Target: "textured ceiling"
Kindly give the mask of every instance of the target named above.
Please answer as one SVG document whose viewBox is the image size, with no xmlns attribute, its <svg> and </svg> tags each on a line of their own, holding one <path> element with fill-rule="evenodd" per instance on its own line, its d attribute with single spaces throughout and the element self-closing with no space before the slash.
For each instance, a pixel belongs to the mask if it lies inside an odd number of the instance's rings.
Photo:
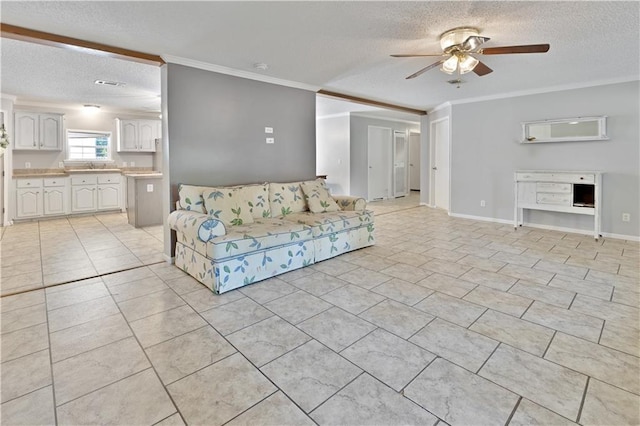
<svg viewBox="0 0 640 426">
<path fill-rule="evenodd" d="M 204 2 L 87 2 L 1 2 L 2 22 L 160 55 L 169 55 L 245 71 L 254 71 L 253 64 L 260 61 L 269 64 L 266 76 L 308 84 L 330 90 L 421 109 L 429 109 L 445 102 L 507 93 L 639 78 L 640 28 L 640 2 L 491 2 Z M 390 53 L 439 52 L 438 35 L 449 29 L 462 25 L 478 27 L 483 35 L 491 38 L 485 47 L 524 44 L 551 43 L 551 50 L 546 54 L 485 56 L 482 60 L 495 71 L 482 78 L 472 73 L 462 76 L 465 81 L 459 89 L 445 82 L 453 77 L 434 69 L 413 80 L 403 78 L 434 61 L 430 58 L 389 58 Z M 36 55 L 20 69 L 5 65 L 5 48 L 3 43 L 3 81 L 8 73 L 20 72 L 15 81 L 29 85 L 33 67 L 43 67 L 65 79 L 63 63 L 55 58 L 49 63 L 37 63 L 40 56 Z"/>
</svg>

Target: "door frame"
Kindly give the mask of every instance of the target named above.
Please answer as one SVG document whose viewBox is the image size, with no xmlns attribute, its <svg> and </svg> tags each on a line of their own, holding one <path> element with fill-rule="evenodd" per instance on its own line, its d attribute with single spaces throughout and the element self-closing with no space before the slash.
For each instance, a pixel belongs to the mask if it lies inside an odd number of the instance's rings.
<svg viewBox="0 0 640 426">
<path fill-rule="evenodd" d="M 387 149 L 387 160 L 386 162 L 388 170 L 387 177 L 387 186 L 386 197 L 383 199 L 390 199 L 393 191 L 392 187 L 393 183 L 393 128 L 381 126 L 369 125 L 367 128 L 367 170 L 366 168 L 367 176 L 367 201 L 372 201 L 371 194 L 371 182 L 369 177 L 370 171 L 369 167 L 371 154 L 369 136 L 369 131 L 373 128 L 387 130 L 390 132 L 390 137 Z"/>
<path fill-rule="evenodd" d="M 393 130 L 392 139 L 392 154 L 391 163 L 392 185 L 392 194 L 391 198 L 398 198 L 408 196 L 410 191 L 408 179 L 409 177 L 409 170 L 408 166 L 409 160 L 409 139 L 407 131 Z M 396 156 L 396 137 L 403 137 L 405 145 L 404 172 L 404 176 L 403 176 L 405 191 L 403 195 L 396 195 L 396 185 L 397 184 L 395 171 L 397 159 Z"/>
<path fill-rule="evenodd" d="M 440 118 L 430 122 L 429 143 L 429 155 L 430 159 L 429 164 L 430 178 L 429 199 L 430 207 L 434 208 L 436 207 L 435 198 L 435 171 L 434 169 L 436 160 L 435 155 L 436 151 L 435 130 L 436 125 L 447 120 L 448 124 L 448 135 L 449 135 L 447 143 L 448 155 L 448 174 L 446 177 L 449 183 L 448 188 L 448 202 L 445 210 L 450 213 L 451 207 L 451 125 L 450 118 L 447 114 L 447 116 Z"/>
</svg>

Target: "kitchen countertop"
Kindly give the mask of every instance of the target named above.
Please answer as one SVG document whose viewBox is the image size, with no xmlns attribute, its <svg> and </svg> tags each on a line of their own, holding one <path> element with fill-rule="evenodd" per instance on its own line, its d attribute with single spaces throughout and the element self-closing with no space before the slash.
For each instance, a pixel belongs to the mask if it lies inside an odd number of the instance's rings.
<svg viewBox="0 0 640 426">
<path fill-rule="evenodd" d="M 14 170 L 12 177 L 15 178 L 35 178 L 58 177 L 64 177 L 76 174 L 116 173 L 118 173 L 128 177 L 162 177 L 162 173 L 160 172 L 149 170 L 125 170 L 114 168 L 110 168 L 108 169 L 33 169 L 32 171 L 29 169 L 22 169 Z"/>
</svg>

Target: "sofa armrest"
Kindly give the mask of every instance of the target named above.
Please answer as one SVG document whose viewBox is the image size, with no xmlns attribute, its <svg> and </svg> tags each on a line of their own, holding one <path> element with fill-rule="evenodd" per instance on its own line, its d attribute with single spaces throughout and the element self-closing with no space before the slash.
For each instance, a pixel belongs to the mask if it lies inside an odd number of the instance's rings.
<svg viewBox="0 0 640 426">
<path fill-rule="evenodd" d="M 181 210 L 176 210 L 169 215 L 168 222 L 171 229 L 184 234 L 193 240 L 198 239 L 205 243 L 215 237 L 225 235 L 227 230 L 222 222 L 203 213 L 193 211 Z"/>
<path fill-rule="evenodd" d="M 364 211 L 366 207 L 366 201 L 364 198 L 351 196 L 337 195 L 333 195 L 332 197 L 343 211 Z"/>
</svg>

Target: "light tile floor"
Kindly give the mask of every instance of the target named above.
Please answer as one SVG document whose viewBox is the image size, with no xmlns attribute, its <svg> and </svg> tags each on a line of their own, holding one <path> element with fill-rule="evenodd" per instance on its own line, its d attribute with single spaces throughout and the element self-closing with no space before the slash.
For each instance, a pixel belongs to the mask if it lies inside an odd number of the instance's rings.
<svg viewBox="0 0 640 426">
<path fill-rule="evenodd" d="M 376 205 L 377 245 L 217 296 L 173 266 L 161 263 L 1 298 L 1 424 L 204 424 L 257 425 L 261 424 L 428 425 L 520 425 L 541 424 L 632 425 L 640 423 L 639 306 L 640 291 L 638 243 L 547 231 L 451 218 L 439 210 L 412 206 L 405 198 L 391 215 L 393 202 Z M 85 219 L 88 230 L 70 221 L 59 227 L 78 237 L 69 244 L 69 254 L 79 242 L 97 272 L 89 253 L 119 248 L 143 234 L 135 232 L 126 240 L 104 224 L 114 218 Z M 41 252 L 53 223 L 20 225 L 25 235 L 40 236 Z M 14 255 L 29 255 L 27 249 Z"/>
<path fill-rule="evenodd" d="M 163 226 L 156 226 L 137 229 L 128 224 L 126 214 L 105 214 L 103 215 L 73 217 L 36 222 L 22 223 L 7 227 L 0 227 L 0 295 L 7 295 L 97 276 L 109 273 L 156 263 L 163 261 Z"/>
</svg>

